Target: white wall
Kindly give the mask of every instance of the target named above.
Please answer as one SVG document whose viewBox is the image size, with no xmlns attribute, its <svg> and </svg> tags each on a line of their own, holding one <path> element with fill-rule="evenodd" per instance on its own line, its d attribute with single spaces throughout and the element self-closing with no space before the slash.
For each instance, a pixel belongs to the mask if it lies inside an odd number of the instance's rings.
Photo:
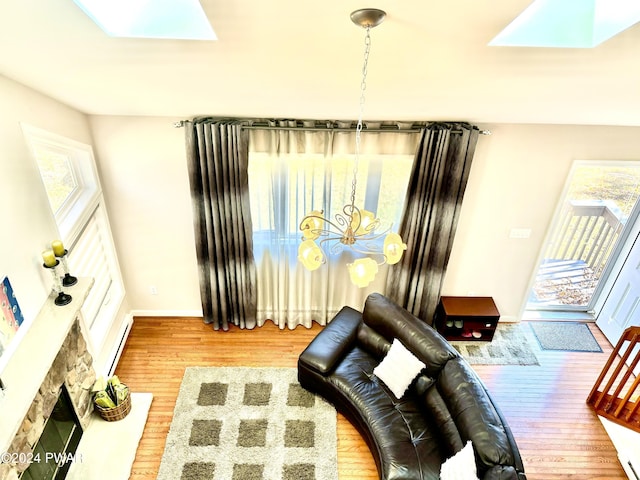
<svg viewBox="0 0 640 480">
<path fill-rule="evenodd" d="M 201 310 L 189 185 L 185 153 L 184 129 L 172 127 L 175 119 L 159 117 L 130 117 L 92 116 L 90 120 L 105 198 L 111 212 L 110 219 L 121 268 L 130 303 L 136 314 L 150 314 L 201 315 Z M 151 294 L 151 287 L 156 287 L 157 295 Z"/>
<path fill-rule="evenodd" d="M 8 275 L 26 319 L 35 317 L 49 293 L 51 286 L 51 276 L 43 270 L 41 253 L 51 241 L 58 237 L 57 229 L 35 161 L 31 158 L 19 122 L 24 122 L 87 144 L 91 144 L 91 137 L 86 116 L 66 106 L 10 80 L 0 76 L 0 173 L 0 216 L 2 223 L 0 238 L 0 276 Z"/>
<path fill-rule="evenodd" d="M 482 125 L 494 134 L 480 137 L 466 193 L 448 272 L 442 294 L 455 295 L 489 295 L 494 297 L 504 320 L 518 320 L 527 293 L 533 271 L 536 267 L 540 251 L 573 160 L 640 160 L 640 127 L 562 126 L 558 125 Z M 532 236 L 527 239 L 511 239 L 509 233 L 511 228 L 532 228 Z"/>
<path fill-rule="evenodd" d="M 93 143 L 87 116 L 67 106 L 0 75 L 0 177 L 0 216 L 2 223 L 0 231 L 0 278 L 8 275 L 25 318 L 25 324 L 29 324 L 40 310 L 51 290 L 51 275 L 43 270 L 41 253 L 59 234 L 36 163 L 31 157 L 20 125 L 23 122 L 89 145 Z M 96 370 L 108 365 L 113 346 L 121 329 L 121 324 L 130 308 L 125 298 L 117 315 L 118 320 L 107 335 L 103 352 L 95 352 Z M 21 329 L 17 336 L 23 335 L 25 330 Z"/>
</svg>

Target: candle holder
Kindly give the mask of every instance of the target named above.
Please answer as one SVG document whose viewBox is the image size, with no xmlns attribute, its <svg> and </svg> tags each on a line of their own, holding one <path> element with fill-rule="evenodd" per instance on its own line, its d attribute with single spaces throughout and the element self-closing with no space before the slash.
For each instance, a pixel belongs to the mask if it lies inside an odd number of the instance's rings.
<svg viewBox="0 0 640 480">
<path fill-rule="evenodd" d="M 78 280 L 75 276 L 70 275 L 67 260 L 68 249 L 65 249 L 63 255 L 60 256 L 56 255 L 56 256 L 60 261 L 63 267 L 64 275 L 62 278 L 62 284 L 64 287 L 68 287 L 72 286 L 76 284 Z"/>
<path fill-rule="evenodd" d="M 55 265 L 51 266 L 47 266 L 46 264 L 43 264 L 43 267 L 51 272 L 53 279 L 53 291 L 58 294 L 54 300 L 55 305 L 59 306 L 63 306 L 69 304 L 72 300 L 72 296 L 63 292 L 62 287 L 62 282 L 61 278 L 57 272 L 57 267 L 61 264 L 57 259 Z"/>
</svg>

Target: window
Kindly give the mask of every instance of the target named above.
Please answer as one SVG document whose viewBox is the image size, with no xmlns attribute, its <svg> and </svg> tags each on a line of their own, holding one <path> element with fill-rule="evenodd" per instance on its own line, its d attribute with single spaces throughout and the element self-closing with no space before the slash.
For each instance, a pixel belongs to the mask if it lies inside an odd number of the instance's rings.
<svg viewBox="0 0 640 480">
<path fill-rule="evenodd" d="M 314 272 L 307 271 L 298 260 L 298 249 L 302 235 L 299 227 L 303 217 L 314 210 L 322 210 L 325 218 L 340 223 L 336 218 L 351 201 L 354 161 L 355 131 L 265 130 L 252 129 L 250 133 L 248 174 L 253 234 L 253 248 L 257 272 L 258 320 L 271 319 L 282 328 L 295 328 L 296 324 L 310 325 L 311 320 L 325 324 L 344 305 L 361 308 L 366 296 L 373 291 L 383 292 L 387 266 L 381 266 L 375 280 L 367 288 L 359 288 L 350 281 L 346 266 L 359 256 L 349 248 L 341 249 L 341 242 L 325 243 L 326 264 Z M 381 222 L 380 232 L 389 226 L 398 231 L 419 133 L 396 132 L 363 132 L 357 172 L 356 206 L 375 213 Z"/>
<path fill-rule="evenodd" d="M 69 252 L 68 259 L 71 274 L 94 278 L 94 284 L 83 306 L 82 313 L 89 330 L 93 347 L 99 352 L 125 295 L 107 216 L 103 204 L 103 200 L 91 147 L 87 145 L 23 124 L 23 131 L 37 165 L 59 230 L 59 234 Z"/>
<path fill-rule="evenodd" d="M 637 2 L 602 0 L 535 0 L 488 44 L 492 46 L 516 46 L 578 48 L 593 48 L 640 21 L 640 7 Z"/>
<path fill-rule="evenodd" d="M 106 34 L 115 37 L 178 39 L 187 40 L 217 40 L 215 33 L 202 6 L 198 0 L 166 0 L 160 1 L 138 0 L 112 0 L 108 1 L 94 0 L 73 0 Z"/>
<path fill-rule="evenodd" d="M 49 149 L 42 146 L 35 146 L 34 150 L 41 176 L 45 186 L 53 214 L 59 215 L 62 209 L 66 206 L 71 205 L 80 188 L 77 176 L 74 170 L 72 162 L 68 155 L 64 152 L 57 152 L 53 148 Z"/>
<path fill-rule="evenodd" d="M 101 197 L 101 192 L 91 146 L 23 124 L 22 128 L 33 156 L 37 163 L 50 204 L 58 225 L 62 239 L 68 244 L 72 244 L 77 238 L 86 222 L 95 209 Z"/>
<path fill-rule="evenodd" d="M 323 153 L 305 152 L 287 153 L 276 155 L 266 152 L 250 150 L 249 163 L 249 186 L 254 237 L 254 247 L 267 246 L 277 234 L 281 242 L 287 240 L 297 244 L 300 236 L 299 223 L 306 214 L 313 210 L 323 210 L 326 218 L 334 217 L 336 213 L 341 213 L 343 206 L 350 203 L 354 164 L 353 153 L 340 153 L 328 156 Z M 381 221 L 383 227 L 391 225 L 394 232 L 398 229 L 414 157 L 414 153 L 402 152 L 398 153 L 360 154 L 357 176 L 356 206 L 374 212 Z"/>
</svg>

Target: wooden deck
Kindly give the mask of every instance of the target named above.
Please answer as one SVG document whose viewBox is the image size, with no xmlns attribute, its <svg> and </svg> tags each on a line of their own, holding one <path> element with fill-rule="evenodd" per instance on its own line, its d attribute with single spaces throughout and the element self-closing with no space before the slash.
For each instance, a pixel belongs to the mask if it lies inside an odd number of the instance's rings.
<svg viewBox="0 0 640 480">
<path fill-rule="evenodd" d="M 590 300 L 598 280 L 592 269 L 583 260 L 568 260 L 546 259 L 539 267 L 534 285 L 527 302 L 527 309 L 533 309 L 561 305 L 570 305 L 574 306 L 587 305 Z"/>
<path fill-rule="evenodd" d="M 474 366 L 504 413 L 511 427 L 522 454 L 528 480 L 574 479 L 579 480 L 622 480 L 626 478 L 614 448 L 596 415 L 586 403 L 586 398 L 613 348 L 596 327 L 590 326 L 604 353 L 536 351 L 540 366 Z M 280 330 L 269 322 L 264 327 L 251 331 L 215 332 L 196 318 L 136 318 L 116 372 L 134 391 L 153 392 L 154 399 L 130 479 L 135 480 L 152 480 L 156 478 L 184 369 L 188 366 L 222 366 L 227 365 L 296 367 L 297 356 L 322 327 L 315 325 L 312 329 Z M 378 478 L 374 462 L 362 438 L 346 419 L 338 415 L 338 464 L 340 480 L 374 480 Z"/>
<path fill-rule="evenodd" d="M 535 284 L 528 300 L 527 309 L 550 309 L 558 305 L 585 306 L 589 303 L 598 280 L 624 228 L 623 214 L 614 201 L 601 199 L 579 200 L 568 199 L 565 203 L 562 211 L 558 216 L 555 229 L 549 240 L 545 242 L 544 259 L 538 270 Z"/>
</svg>

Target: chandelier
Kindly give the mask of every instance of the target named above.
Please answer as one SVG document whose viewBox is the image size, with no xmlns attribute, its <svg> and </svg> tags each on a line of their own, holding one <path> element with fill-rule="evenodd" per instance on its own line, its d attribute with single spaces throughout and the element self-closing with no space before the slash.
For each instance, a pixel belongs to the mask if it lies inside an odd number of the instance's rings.
<svg viewBox="0 0 640 480">
<path fill-rule="evenodd" d="M 374 279 L 380 265 L 398 263 L 407 247 L 399 235 L 391 231 L 391 226 L 381 229 L 381 222 L 374 213 L 360 208 L 355 205 L 358 166 L 363 122 L 367 69 L 371 43 L 370 30 L 381 23 L 387 14 L 383 11 L 376 9 L 363 9 L 354 11 L 351 15 L 352 22 L 366 29 L 364 61 L 360 89 L 360 109 L 356 128 L 354 164 L 352 186 L 350 200 L 333 218 L 324 216 L 323 210 L 313 210 L 301 220 L 302 241 L 298 250 L 298 259 L 306 269 L 313 271 L 326 262 L 325 247 L 331 255 L 339 254 L 347 247 L 357 258 L 347 265 L 351 281 L 359 287 L 366 287 Z"/>
</svg>

